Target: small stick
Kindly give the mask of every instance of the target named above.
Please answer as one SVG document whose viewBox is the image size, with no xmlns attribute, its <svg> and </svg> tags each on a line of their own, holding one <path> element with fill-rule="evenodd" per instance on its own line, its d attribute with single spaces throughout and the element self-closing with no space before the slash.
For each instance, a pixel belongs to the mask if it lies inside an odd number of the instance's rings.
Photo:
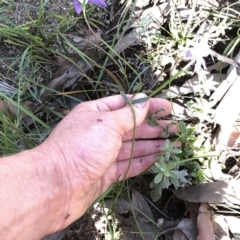
<svg viewBox="0 0 240 240">
<path fill-rule="evenodd" d="M 209 51 L 211 55 L 215 57 L 220 61 L 225 62 L 231 65 L 237 69 L 237 72 L 239 76 L 240 74 L 240 64 L 234 60 L 232 59 L 217 53 L 217 52 L 214 51 L 210 49 Z"/>
</svg>

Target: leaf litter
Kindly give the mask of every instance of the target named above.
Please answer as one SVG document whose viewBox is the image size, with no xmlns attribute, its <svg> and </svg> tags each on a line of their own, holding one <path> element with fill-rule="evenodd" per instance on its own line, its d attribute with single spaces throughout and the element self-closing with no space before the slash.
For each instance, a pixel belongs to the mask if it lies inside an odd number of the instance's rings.
<svg viewBox="0 0 240 240">
<path fill-rule="evenodd" d="M 133 189 L 131 202 L 121 198 L 118 199 L 116 213 L 119 217 L 124 229 L 122 233 L 125 239 L 153 239 L 165 232 L 168 239 L 216 239 L 239 239 L 239 208 L 240 203 L 239 168 L 232 175 L 228 170 L 224 175 L 219 167 L 225 165 L 229 157 L 234 158 L 236 163 L 233 167 L 238 167 L 239 149 L 239 95 L 238 91 L 239 87 L 238 65 L 234 65 L 239 60 L 239 54 L 231 53 L 236 55 L 235 62 L 222 63 L 222 55 L 217 57 L 212 53 L 213 57 L 204 70 L 195 74 L 192 68 L 186 68 L 187 76 L 179 76 L 184 78 L 184 83 L 176 81 L 177 85 L 173 86 L 170 81 L 168 89 L 161 91 L 154 97 L 170 98 L 174 106 L 181 106 L 181 111 L 173 111 L 174 115 L 182 120 L 191 121 L 198 118 L 199 126 L 198 134 L 204 136 L 205 140 L 202 144 L 215 150 L 219 157 L 214 157 L 210 165 L 212 176 L 203 184 L 191 186 L 181 186 L 179 190 L 171 190 L 175 196 L 183 201 L 186 206 L 190 203 L 199 203 L 195 209 L 195 216 L 188 214 L 182 214 L 180 218 L 175 217 L 170 226 L 161 228 L 157 224 L 159 217 L 153 216 L 155 210 L 150 208 L 144 197 L 137 191 Z M 182 41 L 180 28 L 182 22 L 192 18 L 205 20 L 209 11 L 215 11 L 222 5 L 217 1 L 198 1 L 189 5 L 184 1 L 150 1 L 137 1 L 136 8 L 133 12 L 132 19 L 124 28 L 120 23 L 119 28 L 122 33 L 113 46 L 108 60 L 104 65 L 117 76 L 122 76 L 120 71 L 115 68 L 116 62 L 111 60 L 115 58 L 126 69 L 128 65 L 118 57 L 119 55 L 140 72 L 144 71 L 144 64 L 139 61 L 143 47 L 150 59 L 145 59 L 151 66 L 146 83 L 136 82 L 138 78 L 131 73 L 128 77 L 133 81 L 132 89 L 149 93 L 160 85 L 168 77 L 172 77 L 187 60 L 185 56 L 186 45 L 190 48 L 192 43 Z M 53 109 L 62 114 L 68 106 L 56 103 L 60 100 L 58 94 L 71 91 L 84 91 L 93 88 L 93 80 L 101 71 L 99 63 L 103 64 L 107 55 L 104 51 L 102 40 L 107 41 L 114 39 L 119 22 L 122 15 L 118 12 L 122 5 L 113 1 L 108 1 L 110 8 L 116 13 L 117 21 L 111 16 L 110 26 L 106 27 L 108 22 L 104 20 L 105 15 L 101 9 L 94 17 L 105 23 L 100 32 L 97 28 L 94 34 L 83 29 L 68 32 L 63 36 L 67 38 L 67 44 L 61 45 L 59 39 L 47 46 L 41 45 L 34 49 L 42 60 L 38 73 L 36 82 L 42 86 L 40 90 L 36 90 L 36 86 L 30 82 L 31 86 L 28 91 L 38 91 L 32 97 L 23 99 L 20 104 L 40 117 L 44 111 L 49 116 L 48 109 Z M 23 47 L 18 48 L 16 43 L 11 45 L 13 40 L 5 39 L 0 34 L 0 40 L 6 48 L 0 47 L 1 56 L 0 67 L 2 71 L 0 88 L 2 96 L 7 95 L 22 94 L 25 89 L 18 86 L 21 81 L 31 75 L 31 64 L 19 75 L 19 67 L 9 60 L 9 56 L 23 56 Z M 207 29 L 213 46 L 217 43 L 231 24 L 223 21 L 217 26 L 213 21 Z M 103 82 L 99 81 L 100 86 L 104 89 L 104 96 L 119 93 L 119 86 L 114 85 L 113 76 L 109 75 Z M 0 104 L 1 112 L 12 117 L 17 116 L 19 108 L 2 97 Z M 24 13 L 25 5 L 20 3 L 17 15 L 11 17 L 15 24 L 24 24 L 29 20 Z M 46 2 L 46 8 L 64 15 L 69 7 L 67 2 L 63 1 L 56 5 Z M 157 34 L 169 23 L 169 31 L 177 43 L 177 50 L 173 53 L 176 46 L 165 38 L 163 44 L 161 39 L 164 34 Z M 50 27 L 42 26 L 46 38 L 54 32 L 54 24 L 57 20 L 51 15 L 48 20 Z M 45 239 L 63 239 L 68 229 L 60 233 L 50 236 Z M 29 10 L 33 17 L 37 19 L 37 2 L 34 7 L 29 3 Z M 83 93 L 80 98 L 73 101 L 80 102 L 90 98 L 88 94 Z M 154 56 L 153 49 L 160 42 L 161 47 Z M 199 32 L 189 29 L 189 38 Z M 34 120 L 27 120 L 27 126 L 33 126 Z M 198 22 L 192 29 L 205 25 Z M 131 48 L 139 50 L 132 54 Z M 5 67 L 11 65 L 13 72 Z M 193 99 L 193 103 L 188 103 L 189 97 Z M 25 118 L 26 112 L 22 112 L 21 117 Z M 231 209 L 227 214 L 222 212 L 227 209 Z M 164 223 L 169 221 L 164 214 Z M 120 88 L 128 89 L 123 83 Z M 45 137 L 39 138 L 39 142 L 43 141 Z M 230 66 L 227 72 L 223 69 Z M 193 7 L 198 7 L 197 13 Z M 146 190 L 144 195 L 150 194 Z M 126 212 L 130 217 L 125 217 Z M 236 10 L 240 7 L 236 4 Z M 58 121 L 60 117 L 52 122 Z M 43 136 L 48 135 L 42 132 Z"/>
</svg>

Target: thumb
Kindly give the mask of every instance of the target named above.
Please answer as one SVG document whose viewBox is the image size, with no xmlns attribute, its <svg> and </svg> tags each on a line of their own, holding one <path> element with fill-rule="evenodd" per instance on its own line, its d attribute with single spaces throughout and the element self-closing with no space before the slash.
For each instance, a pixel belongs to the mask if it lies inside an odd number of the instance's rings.
<svg viewBox="0 0 240 240">
<path fill-rule="evenodd" d="M 116 118 L 116 122 L 118 122 L 118 131 L 120 131 L 122 135 L 132 130 L 133 130 L 135 123 L 136 127 L 140 126 L 145 119 L 147 115 L 149 107 L 149 100 L 147 99 L 144 101 L 135 101 L 137 100 L 144 99 L 148 97 L 146 95 L 142 93 L 137 93 L 131 100 L 131 102 L 137 102 L 134 104 L 128 104 L 124 107 L 121 109 L 112 112 Z"/>
</svg>

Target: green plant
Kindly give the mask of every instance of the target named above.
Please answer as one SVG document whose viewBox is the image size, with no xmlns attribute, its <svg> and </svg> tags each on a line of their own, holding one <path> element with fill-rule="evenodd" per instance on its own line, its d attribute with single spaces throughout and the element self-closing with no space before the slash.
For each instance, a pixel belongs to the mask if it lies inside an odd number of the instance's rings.
<svg viewBox="0 0 240 240">
<path fill-rule="evenodd" d="M 178 156 L 182 151 L 171 144 L 169 140 L 166 140 L 166 141 L 165 145 L 160 149 L 164 152 L 162 155 L 158 156 L 158 160 L 155 163 L 150 170 L 151 173 L 156 174 L 153 180 L 150 185 L 152 189 L 150 194 L 154 201 L 158 200 L 161 197 L 163 188 L 167 188 L 171 185 L 173 184 L 176 189 L 183 183 L 187 183 L 189 181 L 184 177 L 188 175 L 187 170 L 184 169 L 182 170 L 179 169 L 180 165 L 180 159 Z"/>
<path fill-rule="evenodd" d="M 204 138 L 200 135 L 196 134 L 196 132 L 198 125 L 194 126 L 195 127 L 189 126 L 187 126 L 185 122 L 180 121 L 179 124 L 179 128 L 180 132 L 178 135 L 180 142 L 181 140 L 182 148 L 182 153 L 178 155 L 182 159 L 191 159 L 191 161 L 186 161 L 188 160 L 182 161 L 182 162 L 181 166 L 186 169 L 187 169 L 189 173 L 189 177 L 192 177 L 191 182 L 194 184 L 199 184 L 203 182 L 207 179 L 209 178 L 209 169 L 208 162 L 204 157 L 204 156 L 208 157 L 211 153 L 211 149 L 208 148 L 202 144 L 204 140 Z"/>
<path fill-rule="evenodd" d="M 205 155 L 207 157 L 206 152 L 209 156 L 209 149 L 206 149 L 205 147 L 198 143 L 199 137 L 195 135 L 195 128 L 187 126 L 184 122 L 181 121 L 178 123 L 180 132 L 177 140 L 181 142 L 181 149 L 176 147 L 167 139 L 164 145 L 160 149 L 163 153 L 157 156 L 157 160 L 154 165 L 150 168 L 149 172 L 155 175 L 153 180 L 151 181 L 150 186 L 151 190 L 150 194 L 154 201 L 160 199 L 164 188 L 169 188 L 172 184 L 176 190 L 177 189 L 182 186 L 186 186 L 186 184 L 199 184 L 203 182 L 208 178 L 208 174 L 209 170 L 208 165 L 208 161 L 202 160 Z M 168 131 L 168 128 L 163 131 Z"/>
</svg>

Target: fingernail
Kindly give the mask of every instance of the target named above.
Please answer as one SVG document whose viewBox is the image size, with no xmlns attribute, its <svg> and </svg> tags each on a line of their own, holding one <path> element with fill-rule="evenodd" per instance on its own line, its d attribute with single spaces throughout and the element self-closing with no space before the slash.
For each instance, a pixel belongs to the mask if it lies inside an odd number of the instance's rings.
<svg viewBox="0 0 240 240">
<path fill-rule="evenodd" d="M 147 102 L 149 98 L 143 93 L 139 93 L 137 94 L 133 97 L 131 101 L 133 102 L 134 106 L 134 107 L 139 108 L 143 108 L 145 107 Z"/>
</svg>

